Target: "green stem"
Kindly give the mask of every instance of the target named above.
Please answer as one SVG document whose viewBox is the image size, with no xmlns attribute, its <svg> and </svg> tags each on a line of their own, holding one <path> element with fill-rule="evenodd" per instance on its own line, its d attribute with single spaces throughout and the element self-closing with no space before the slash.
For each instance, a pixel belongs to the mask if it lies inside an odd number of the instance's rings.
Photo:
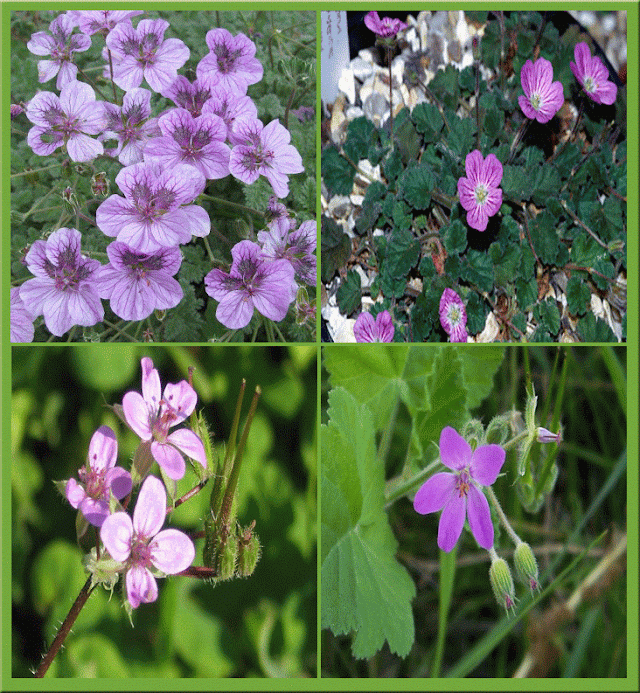
<svg viewBox="0 0 640 693">
<path fill-rule="evenodd" d="M 63 162 L 56 162 L 58 163 L 51 164 L 47 166 L 34 169 L 30 169 L 20 172 L 9 175 L 11 179 L 18 177 L 25 176 L 34 173 L 51 170 L 52 169 L 61 166 Z"/>
<path fill-rule="evenodd" d="M 517 545 L 521 543 L 520 539 L 513 529 L 502 509 L 498 500 L 491 486 L 486 487 L 487 494 L 495 509 L 501 522 L 511 539 Z"/>
</svg>

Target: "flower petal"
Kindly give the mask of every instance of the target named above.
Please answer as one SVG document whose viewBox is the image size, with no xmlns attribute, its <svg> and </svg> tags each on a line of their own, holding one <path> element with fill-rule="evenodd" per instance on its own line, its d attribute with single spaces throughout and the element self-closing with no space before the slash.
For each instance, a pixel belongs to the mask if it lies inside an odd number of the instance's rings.
<svg viewBox="0 0 640 693">
<path fill-rule="evenodd" d="M 88 464 L 93 470 L 100 471 L 105 471 L 114 467 L 117 457 L 118 446 L 115 434 L 111 428 L 107 426 L 100 426 L 94 433 L 90 442 L 88 454 Z"/>
<path fill-rule="evenodd" d="M 456 483 L 457 475 L 443 472 L 435 474 L 431 477 L 423 484 L 415 495 L 413 503 L 415 511 L 421 514 L 426 514 L 441 510 L 445 505 L 454 492 Z"/>
<path fill-rule="evenodd" d="M 161 443 L 154 440 L 151 444 L 151 452 L 154 458 L 170 479 L 177 480 L 184 478 L 186 468 L 184 459 L 178 450 L 169 443 Z"/>
<path fill-rule="evenodd" d="M 167 574 L 176 574 L 188 568 L 192 563 L 195 557 L 195 550 L 194 545 L 190 538 L 181 531 L 174 529 L 167 529 L 158 533 L 149 545 L 151 561 L 155 567 Z"/>
<path fill-rule="evenodd" d="M 126 584 L 128 600 L 133 608 L 137 608 L 140 603 L 149 603 L 156 600 L 158 593 L 156 580 L 148 569 L 140 566 L 134 566 L 127 571 L 125 580 Z"/>
<path fill-rule="evenodd" d="M 439 445 L 440 449 L 440 456 L 442 463 L 450 469 L 457 470 L 462 470 L 471 462 L 471 448 L 469 444 L 456 430 L 451 427 L 445 427 L 441 433 Z"/>
<path fill-rule="evenodd" d="M 466 505 L 465 496 L 453 493 L 443 510 L 441 516 L 438 531 L 438 545 L 443 551 L 448 552 L 452 550 L 456 543 L 461 533 L 464 523 L 466 514 L 465 505 Z"/>
<path fill-rule="evenodd" d="M 505 460 L 505 451 L 501 446 L 494 444 L 489 444 L 477 448 L 473 453 L 471 458 L 470 473 L 473 479 L 484 486 L 488 486 L 494 483 Z"/>
<path fill-rule="evenodd" d="M 207 467 L 207 462 L 204 447 L 200 438 L 192 431 L 188 429 L 180 429 L 168 435 L 167 442 L 174 446 L 189 457 L 197 461 L 206 469 Z"/>
<path fill-rule="evenodd" d="M 148 404 L 138 392 L 133 391 L 124 394 L 122 405 L 125 418 L 127 423 L 136 434 L 143 440 L 149 440 L 153 437 L 149 423 L 149 418 L 150 414 Z"/>
<path fill-rule="evenodd" d="M 475 486 L 471 485 L 468 492 L 467 499 L 467 512 L 469 521 L 469 525 L 476 540 L 481 547 L 488 550 L 493 546 L 494 536 L 494 531 L 488 501 L 482 492 L 478 490 Z"/>
<path fill-rule="evenodd" d="M 166 492 L 163 483 L 154 476 L 148 476 L 143 483 L 139 494 L 133 514 L 133 526 L 140 539 L 148 539 L 156 535 L 164 524 L 166 513 Z"/>
<path fill-rule="evenodd" d="M 100 536 L 103 543 L 111 556 L 118 562 L 125 562 L 129 557 L 131 549 L 131 543 L 133 535 L 133 527 L 131 519 L 127 513 L 123 512 L 119 512 L 111 515 L 105 519 L 100 531 Z"/>
</svg>

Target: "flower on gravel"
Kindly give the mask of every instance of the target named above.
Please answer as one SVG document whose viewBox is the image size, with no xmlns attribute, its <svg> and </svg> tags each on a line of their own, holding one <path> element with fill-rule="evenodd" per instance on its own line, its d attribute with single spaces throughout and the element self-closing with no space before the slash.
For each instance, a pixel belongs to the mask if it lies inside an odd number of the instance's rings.
<svg viewBox="0 0 640 693">
<path fill-rule="evenodd" d="M 182 453 L 197 461 L 206 469 L 207 463 L 203 444 L 200 438 L 190 429 L 182 429 L 169 433 L 170 428 L 185 421 L 193 411 L 197 402 L 197 394 L 189 384 L 184 380 L 176 384 L 168 383 L 162 393 L 159 375 L 150 358 L 144 356 L 141 361 L 142 371 L 142 394 L 132 391 L 124 394 L 122 406 L 126 422 L 137 435 L 145 442 L 150 443 L 150 453 L 170 479 L 179 480 L 185 475 L 185 464 Z"/>
<path fill-rule="evenodd" d="M 177 72 L 189 58 L 190 52 L 187 46 L 180 39 L 174 38 L 164 39 L 164 33 L 170 25 L 165 19 L 142 19 L 135 29 L 129 20 L 118 23 L 106 38 L 106 46 L 111 52 L 111 62 L 107 61 L 106 75 L 109 79 L 109 64 L 113 66 L 113 81 L 122 89 L 126 91 L 140 86 L 144 78 L 155 92 L 161 93 L 170 87 L 177 77 Z"/>
<path fill-rule="evenodd" d="M 169 168 L 181 163 L 193 166 L 207 179 L 219 179 L 229 175 L 229 165 L 230 149 L 224 142 L 227 132 L 227 128 L 223 120 L 217 115 L 203 114 L 194 118 L 188 110 L 181 108 L 174 108 L 160 118 L 158 122 L 162 135 L 150 141 L 145 148 L 144 155 L 145 160 L 154 160 L 165 168 Z"/>
<path fill-rule="evenodd" d="M 116 183 L 126 197 L 114 194 L 102 202 L 96 211 L 96 223 L 102 232 L 113 237 L 142 253 L 153 253 L 161 248 L 173 246 L 189 242 L 193 234 L 202 238 L 210 232 L 210 218 L 203 208 L 192 203 L 204 189 L 206 181 L 203 175 L 193 166 L 181 164 L 169 169 L 153 161 L 146 161 L 123 168 L 116 177 Z"/>
<path fill-rule="evenodd" d="M 586 42 L 580 42 L 575 46 L 574 55 L 576 62 L 570 61 L 570 67 L 577 80 L 587 94 L 595 103 L 609 105 L 613 104 L 617 95 L 617 86 L 608 80 L 609 74 L 601 59 L 596 56 L 591 57 L 591 52 Z"/>
<path fill-rule="evenodd" d="M 496 214 L 502 203 L 502 190 L 499 186 L 502 179 L 503 171 L 502 165 L 494 154 L 490 154 L 484 159 L 479 149 L 467 154 L 465 162 L 466 177 L 459 178 L 457 185 L 461 205 L 467 212 L 467 223 L 473 228 L 479 231 L 485 231 L 488 224 L 488 218 Z"/>
<path fill-rule="evenodd" d="M 395 36 L 398 32 L 407 28 L 407 24 L 398 19 L 387 17 L 380 18 L 377 11 L 370 11 L 364 18 L 365 26 L 379 36 L 384 37 L 388 37 Z"/>
<path fill-rule="evenodd" d="M 95 274 L 101 266 L 99 261 L 83 257 L 80 250 L 81 234 L 76 229 L 61 228 L 51 234 L 46 241 L 38 240 L 33 243 L 25 258 L 28 269 L 36 277 L 25 282 L 20 288 L 20 297 L 24 303 L 35 316 L 44 315 L 45 324 L 51 333 L 60 337 L 74 325 L 91 326 L 102 320 L 104 316 L 104 310 L 95 286 Z"/>
<path fill-rule="evenodd" d="M 561 82 L 553 81 L 553 69 L 550 61 L 543 58 L 539 58 L 534 62 L 527 60 L 521 70 L 521 82 L 524 92 L 524 96 L 519 96 L 518 101 L 521 108 L 527 118 L 534 119 L 541 123 L 548 123 L 560 109 L 564 102 L 563 88 Z"/>
<path fill-rule="evenodd" d="M 50 34 L 46 32 L 37 32 L 33 34 L 27 44 L 28 51 L 39 56 L 51 55 L 51 60 L 42 60 L 38 62 L 38 81 L 42 83 L 48 81 L 57 75 L 56 87 L 59 91 L 68 83 L 76 79 L 77 68 L 73 61 L 73 53 L 86 51 L 91 45 L 91 38 L 82 34 L 72 34 L 75 24 L 74 20 L 65 14 L 61 14 L 49 24 Z"/>
<path fill-rule="evenodd" d="M 259 119 L 248 118 L 236 121 L 234 128 L 234 136 L 237 143 L 232 150 L 229 163 L 229 170 L 232 175 L 247 184 L 252 184 L 263 174 L 271 185 L 276 196 L 282 198 L 289 194 L 288 175 L 304 171 L 300 154 L 294 146 L 290 144 L 291 136 L 288 130 L 275 119 L 265 126 Z"/>
<path fill-rule="evenodd" d="M 34 337 L 33 315 L 21 299 L 19 287 L 12 287 L 10 293 L 10 339 L 11 343 L 25 343 L 32 342 Z"/>
<path fill-rule="evenodd" d="M 196 74 L 199 81 L 212 87 L 219 85 L 227 91 L 245 95 L 249 86 L 258 82 L 263 78 L 263 68 L 259 60 L 255 58 L 256 46 L 245 34 L 239 33 L 234 37 L 229 31 L 223 28 L 215 28 L 206 33 L 206 42 L 210 52 L 200 60 L 196 68 Z"/>
<path fill-rule="evenodd" d="M 468 442 L 451 427 L 445 427 L 441 433 L 439 445 L 441 462 L 454 473 L 443 472 L 434 474 L 420 487 L 414 499 L 414 508 L 420 515 L 442 510 L 438 532 L 438 546 L 445 552 L 451 551 L 459 538 L 466 518 L 476 540 L 481 547 L 488 550 L 493 546 L 494 532 L 489 505 L 484 493 L 480 490 L 482 486 L 489 486 L 494 483 L 505 460 L 505 451 L 501 446 L 494 444 L 480 446 L 473 451 Z"/>
<path fill-rule="evenodd" d="M 155 569 L 165 575 L 177 574 L 187 569 L 195 559 L 195 546 L 187 535 L 176 529 L 161 529 L 165 520 L 167 499 L 165 490 L 161 480 L 149 475 L 142 485 L 133 514 L 132 520 L 126 512 L 118 512 L 111 515 L 102 524 L 100 535 L 102 542 L 113 559 L 125 565 L 125 582 L 128 600 L 132 608 L 137 608 L 140 603 L 149 603 L 155 601 L 158 595 L 157 584 L 152 569 Z"/>
<path fill-rule="evenodd" d="M 96 276 L 95 286 L 101 298 L 109 299 L 113 313 L 126 320 L 141 320 L 147 317 L 155 310 L 163 310 L 175 307 L 183 298 L 183 291 L 180 285 L 173 277 L 179 269 L 182 259 L 182 255 L 179 248 L 173 247 L 162 248 L 153 253 L 142 253 L 116 240 L 107 247 L 107 252 L 110 262 L 99 270 Z"/>
<path fill-rule="evenodd" d="M 46 91 L 36 93 L 27 106 L 26 116 L 34 124 L 27 136 L 27 142 L 36 154 L 49 157 L 59 146 L 66 145 L 69 156 L 75 162 L 88 162 L 103 153 L 103 145 L 88 135 L 96 135 L 104 131 L 105 119 L 103 104 L 95 101 L 95 93 L 89 85 L 73 80 L 61 89 L 60 96 Z"/>
<path fill-rule="evenodd" d="M 353 330 L 355 338 L 357 342 L 392 342 L 395 330 L 390 313 L 386 310 L 379 312 L 374 321 L 373 317 L 369 312 L 364 311 L 359 314 L 355 322 Z"/>
<path fill-rule="evenodd" d="M 295 299 L 297 291 L 293 266 L 287 259 L 271 259 L 264 256 L 261 247 L 255 243 L 247 240 L 237 243 L 232 249 L 232 263 L 229 274 L 215 268 L 205 276 L 205 292 L 219 302 L 216 312 L 216 319 L 231 330 L 244 327 L 250 322 L 254 308 L 270 320 L 281 321 L 286 316 L 289 306 Z"/>
<path fill-rule="evenodd" d="M 440 321 L 444 330 L 450 337 L 450 342 L 466 342 L 468 334 L 466 329 L 467 317 L 465 307 L 459 295 L 453 289 L 447 288 L 443 291 L 440 301 L 439 308 Z"/>
<path fill-rule="evenodd" d="M 91 439 L 86 464 L 78 470 L 79 484 L 73 477 L 68 480 L 65 487 L 65 495 L 72 507 L 80 510 L 88 522 L 99 528 L 110 514 L 109 500 L 111 492 L 119 501 L 131 492 L 132 484 L 130 473 L 116 464 L 118 449 L 117 441 L 113 430 L 107 426 L 101 426 L 94 433 Z"/>
</svg>

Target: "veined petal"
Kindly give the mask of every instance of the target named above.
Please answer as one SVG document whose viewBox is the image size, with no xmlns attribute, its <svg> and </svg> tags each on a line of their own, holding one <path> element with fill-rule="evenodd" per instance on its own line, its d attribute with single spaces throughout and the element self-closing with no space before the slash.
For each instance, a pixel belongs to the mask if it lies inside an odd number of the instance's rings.
<svg viewBox="0 0 640 693">
<path fill-rule="evenodd" d="M 158 371 L 154 367 L 152 359 L 148 357 L 141 358 L 142 378 L 142 394 L 144 399 L 150 406 L 154 414 L 158 412 L 161 395 L 161 385 Z"/>
<path fill-rule="evenodd" d="M 117 457 L 118 446 L 115 434 L 111 428 L 107 426 L 100 426 L 94 433 L 91 439 L 88 452 L 88 463 L 91 468 L 98 471 L 111 469 L 115 464 Z"/>
<path fill-rule="evenodd" d="M 167 574 L 176 574 L 188 568 L 192 563 L 195 557 L 195 550 L 194 545 L 187 535 L 180 531 L 175 529 L 166 529 L 158 533 L 149 545 L 151 561 L 156 568 Z"/>
<path fill-rule="evenodd" d="M 148 603 L 156 601 L 158 592 L 156 580 L 148 569 L 140 566 L 133 566 L 127 571 L 125 581 L 127 592 L 127 598 L 133 608 L 137 608 L 140 603 Z"/>
<path fill-rule="evenodd" d="M 137 499 L 136 506 L 133 513 L 133 526 L 139 538 L 149 539 L 157 534 L 164 524 L 166 513 L 166 492 L 163 484 L 160 480 L 153 476 L 148 476 L 143 483 Z"/>
<path fill-rule="evenodd" d="M 494 536 L 494 531 L 488 502 L 483 493 L 474 486 L 470 485 L 467 497 L 467 513 L 471 530 L 476 540 L 481 547 L 488 550 L 493 546 Z"/>
<path fill-rule="evenodd" d="M 154 458 L 170 479 L 177 480 L 184 478 L 186 467 L 185 462 L 179 451 L 168 442 L 162 443 L 154 440 L 151 444 L 151 452 Z"/>
<path fill-rule="evenodd" d="M 132 391 L 124 395 L 122 404 L 125 418 L 127 423 L 138 436 L 143 440 L 150 440 L 152 437 L 152 433 L 149 420 L 150 414 L 148 404 L 138 392 Z"/>
<path fill-rule="evenodd" d="M 434 475 L 427 480 L 419 489 L 414 498 L 413 504 L 416 511 L 421 514 L 426 514 L 438 511 L 442 509 L 452 495 L 455 490 L 457 475 L 448 473 L 442 472 Z"/>
<path fill-rule="evenodd" d="M 447 467 L 454 470 L 462 470 L 471 462 L 471 448 L 469 444 L 456 430 L 451 427 L 445 427 L 441 433 L 439 444 L 441 461 Z"/>
<path fill-rule="evenodd" d="M 442 512 L 438 530 L 438 545 L 443 551 L 448 552 L 452 550 L 459 538 L 464 524 L 466 513 L 465 507 L 466 503 L 465 496 L 454 493 L 450 497 Z"/>
<path fill-rule="evenodd" d="M 206 469 L 207 465 L 206 457 L 203 444 L 200 438 L 192 431 L 188 429 L 180 429 L 173 432 L 167 437 L 167 441 L 176 447 L 185 454 L 191 458 L 197 461 Z"/>
<path fill-rule="evenodd" d="M 106 518 L 101 528 L 100 535 L 101 539 L 109 553 L 117 562 L 125 562 L 129 557 L 131 549 L 131 543 L 133 535 L 133 525 L 131 519 L 127 513 L 123 512 L 118 512 Z"/>
<path fill-rule="evenodd" d="M 489 486 L 495 482 L 502 466 L 505 460 L 505 451 L 501 446 L 494 444 L 489 444 L 477 448 L 473 453 L 471 458 L 470 471 L 472 478 L 483 486 Z"/>
</svg>

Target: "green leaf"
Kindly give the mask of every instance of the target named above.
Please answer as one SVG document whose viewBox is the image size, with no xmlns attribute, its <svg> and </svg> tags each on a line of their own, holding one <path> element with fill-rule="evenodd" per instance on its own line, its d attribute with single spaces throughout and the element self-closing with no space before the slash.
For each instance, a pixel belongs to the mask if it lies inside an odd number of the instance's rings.
<svg viewBox="0 0 640 693">
<path fill-rule="evenodd" d="M 338 223 L 329 217 L 323 216 L 321 223 L 321 257 L 322 277 L 323 281 L 328 282 L 339 269 L 344 266 L 349 258 L 351 251 L 351 242 L 349 237 Z"/>
<path fill-rule="evenodd" d="M 461 119 L 456 117 L 449 120 L 451 128 L 448 141 L 451 148 L 454 152 L 464 160 L 466 156 L 472 148 L 473 134 L 475 130 L 475 122 L 470 118 Z"/>
<path fill-rule="evenodd" d="M 410 162 L 418 159 L 422 145 L 422 140 L 412 122 L 408 109 L 403 109 L 398 115 L 394 124 L 395 141 L 401 156 L 402 163 L 406 165 Z"/>
<path fill-rule="evenodd" d="M 398 150 L 393 150 L 383 163 L 383 171 L 386 179 L 390 186 L 394 184 L 396 179 L 401 172 L 403 168 L 401 155 Z"/>
<path fill-rule="evenodd" d="M 338 388 L 329 394 L 329 424 L 322 427 L 322 511 L 321 624 L 336 634 L 355 632 L 352 648 L 355 658 L 367 658 L 373 656 L 387 640 L 391 651 L 404 658 L 409 652 L 415 640 L 411 601 L 415 595 L 414 583 L 406 571 L 394 558 L 397 545 L 384 510 L 384 467 L 376 458 L 375 435 L 371 413 L 368 407 L 361 405 L 345 390 Z"/>
<path fill-rule="evenodd" d="M 420 254 L 420 242 L 407 230 L 396 230 L 392 232 L 385 265 L 386 270 L 394 277 L 401 277 L 406 278 L 411 269 L 417 265 Z"/>
<path fill-rule="evenodd" d="M 435 184 L 434 176 L 430 166 L 422 164 L 420 165 L 407 168 L 399 180 L 399 185 L 405 200 L 415 209 L 425 209 L 430 205 L 431 199 L 431 191 Z"/>
<path fill-rule="evenodd" d="M 425 143 L 436 142 L 439 134 L 444 124 L 442 117 L 439 110 L 434 104 L 423 103 L 416 106 L 411 114 L 417 130 L 422 134 Z"/>
<path fill-rule="evenodd" d="M 547 299 L 536 306 L 534 310 L 534 317 L 551 335 L 557 335 L 560 329 L 560 316 L 558 308 L 555 301 L 551 299 Z"/>
<path fill-rule="evenodd" d="M 582 337 L 585 342 L 616 342 L 617 340 L 614 334 L 605 321 L 596 318 L 592 312 L 588 312 L 586 316 L 579 321 L 577 327 L 577 331 Z"/>
<path fill-rule="evenodd" d="M 348 157 L 356 164 L 362 159 L 366 158 L 370 146 L 374 144 L 374 135 L 376 129 L 372 122 L 362 115 L 350 122 L 348 126 L 346 140 L 344 146 L 344 150 Z"/>
<path fill-rule="evenodd" d="M 575 274 L 570 277 L 567 284 L 566 292 L 568 308 L 569 312 L 574 315 L 581 315 L 585 313 L 590 303 L 590 292 L 589 288 L 581 278 Z"/>
<path fill-rule="evenodd" d="M 515 281 L 516 287 L 516 291 L 519 307 L 523 310 L 527 310 L 537 301 L 538 287 L 535 277 L 527 281 L 519 278 Z"/>
<path fill-rule="evenodd" d="M 349 270 L 344 280 L 338 289 L 336 296 L 338 305 L 341 312 L 347 315 L 353 313 L 356 309 L 360 307 L 362 296 L 360 275 L 354 270 Z"/>
<path fill-rule="evenodd" d="M 342 156 L 335 147 L 330 147 L 323 151 L 321 159 L 322 177 L 329 190 L 338 195 L 349 195 L 352 191 L 355 174 L 355 170 L 351 164 Z"/>
<path fill-rule="evenodd" d="M 467 228 L 458 218 L 449 225 L 443 229 L 442 234 L 444 246 L 448 254 L 459 254 L 463 253 L 467 246 Z"/>
<path fill-rule="evenodd" d="M 467 254 L 468 265 L 463 268 L 462 276 L 467 281 L 475 285 L 485 291 L 489 291 L 493 288 L 494 282 L 494 278 L 493 265 L 490 257 L 485 253 L 474 250 L 470 250 Z"/>
</svg>

